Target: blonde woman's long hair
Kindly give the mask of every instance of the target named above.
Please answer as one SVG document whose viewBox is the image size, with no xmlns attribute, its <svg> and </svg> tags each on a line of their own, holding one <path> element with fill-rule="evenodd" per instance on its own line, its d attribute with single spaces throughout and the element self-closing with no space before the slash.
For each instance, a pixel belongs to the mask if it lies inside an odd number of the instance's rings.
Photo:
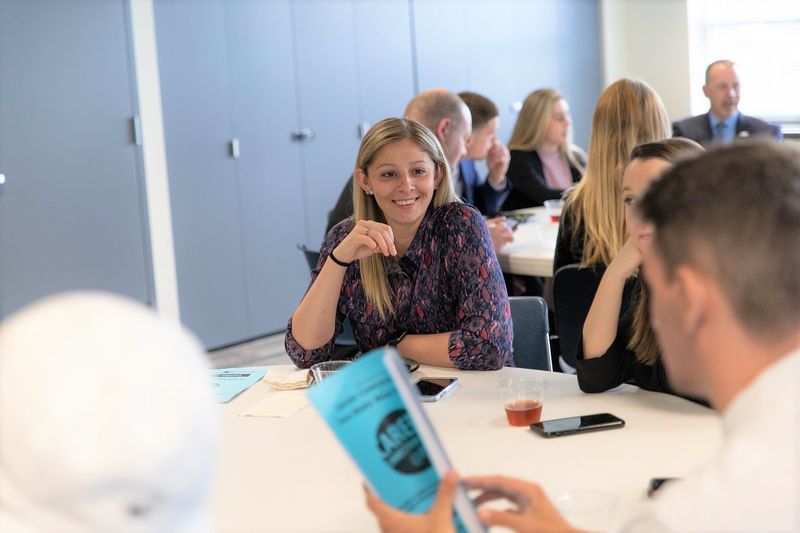
<svg viewBox="0 0 800 533">
<path fill-rule="evenodd" d="M 514 150 L 531 152 L 539 148 L 544 140 L 552 115 L 554 107 L 559 100 L 566 100 L 564 96 L 553 89 L 543 88 L 530 93 L 524 101 L 513 130 L 508 146 L 509 150 Z M 585 171 L 583 164 L 575 157 L 570 130 L 570 135 L 565 143 L 559 146 L 559 152 L 562 158 L 582 173 Z"/>
<path fill-rule="evenodd" d="M 405 140 L 411 140 L 431 158 L 435 172 L 434 179 L 440 178 L 429 207 L 437 208 L 446 204 L 458 201 L 452 185 L 449 166 L 440 143 L 436 136 L 425 126 L 411 119 L 387 118 L 375 124 L 363 138 L 357 157 L 355 170 L 360 170 L 368 176 L 368 169 L 381 149 L 389 144 Z M 372 304 L 384 319 L 388 313 L 394 315 L 395 307 L 393 301 L 394 297 L 389 286 L 386 267 L 387 261 L 394 260 L 385 257 L 381 254 L 373 254 L 359 260 L 361 278 L 368 303 Z M 354 219 L 356 223 L 361 220 L 371 220 L 387 224 L 384 215 L 373 196 L 367 194 L 359 185 L 354 170 L 353 195 Z"/>
<path fill-rule="evenodd" d="M 627 348 L 634 352 L 636 359 L 642 363 L 652 365 L 656 363 L 660 357 L 660 352 L 652 326 L 649 309 L 649 290 L 644 282 L 639 282 L 639 290 L 633 295 L 633 318 L 630 329 L 630 337 Z M 629 158 L 628 165 L 636 160 L 661 159 L 674 165 L 678 160 L 699 155 L 705 150 L 696 142 L 685 138 L 674 138 L 661 141 L 641 144 L 636 146 L 632 151 Z M 622 204 L 622 196 L 618 201 Z"/>
<path fill-rule="evenodd" d="M 573 240 L 577 238 L 580 227 L 584 229 L 584 244 L 581 265 L 609 264 L 624 244 L 626 231 L 623 206 L 620 200 L 622 175 L 630 153 L 636 145 L 671 137 L 671 127 L 667 112 L 658 94 L 645 82 L 623 78 L 610 85 L 600 97 L 595 109 L 590 140 L 587 169 L 582 179 L 568 195 L 566 201 L 566 210 L 574 217 Z"/>
</svg>

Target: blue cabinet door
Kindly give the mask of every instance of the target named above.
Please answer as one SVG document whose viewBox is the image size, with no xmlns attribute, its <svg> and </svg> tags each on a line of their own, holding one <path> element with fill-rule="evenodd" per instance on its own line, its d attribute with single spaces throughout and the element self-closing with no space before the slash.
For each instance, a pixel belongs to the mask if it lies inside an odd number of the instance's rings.
<svg viewBox="0 0 800 533">
<path fill-rule="evenodd" d="M 236 135 L 240 141 L 240 157 L 236 160 L 241 190 L 240 206 L 242 221 L 243 258 L 246 278 L 246 303 L 251 337 L 284 329 L 291 314 L 305 292 L 309 280 L 307 263 L 296 245 L 305 241 L 305 227 L 301 154 L 301 144 L 290 139 L 290 133 L 299 127 L 292 43 L 291 0 L 239 0 L 226 3 L 226 16 L 230 70 L 233 93 L 232 105 Z"/>
<path fill-rule="evenodd" d="M 379 2 L 361 0 L 354 4 L 355 55 L 356 59 L 358 99 L 358 110 L 360 119 L 365 126 L 369 126 L 386 117 L 401 117 L 407 104 L 416 93 L 414 78 L 413 53 L 413 44 L 411 34 L 411 10 L 409 0 L 383 0 Z"/>
<path fill-rule="evenodd" d="M 230 143 L 234 138 L 231 89 L 225 17 L 225 1 L 205 0 L 201 2 L 179 2 L 164 0 L 155 2 L 156 32 L 173 225 L 181 320 L 198 334 L 208 348 L 240 341 L 250 335 L 246 304 L 246 289 L 240 206 L 241 193 Z"/>
<path fill-rule="evenodd" d="M 301 125 L 316 132 L 314 139 L 302 143 L 304 168 L 306 226 L 306 245 L 317 250 L 324 233 L 328 215 L 353 169 L 363 129 L 388 116 L 401 116 L 406 104 L 414 94 L 414 82 L 409 2 L 405 0 L 389 0 L 378 2 L 363 0 L 296 0 L 293 4 L 300 117 Z"/>
<path fill-rule="evenodd" d="M 314 138 L 301 143 L 304 164 L 306 244 L 313 249 L 318 249 L 324 235 L 328 213 L 334 205 L 346 180 L 352 174 L 359 143 L 358 87 L 355 53 L 353 4 L 349 1 L 303 0 L 293 2 L 299 102 L 301 125 L 315 132 Z"/>
<path fill-rule="evenodd" d="M 135 98 L 130 55 L 126 1 L 120 0 L 87 0 L 75 3 L 56 0 L 0 0 L 0 171 L 5 177 L 5 184 L 0 185 L 0 318 L 43 295 L 73 289 L 99 289 L 123 294 L 144 302 L 152 302 L 153 292 L 140 153 L 133 141 L 131 121 L 135 113 Z"/>
</svg>

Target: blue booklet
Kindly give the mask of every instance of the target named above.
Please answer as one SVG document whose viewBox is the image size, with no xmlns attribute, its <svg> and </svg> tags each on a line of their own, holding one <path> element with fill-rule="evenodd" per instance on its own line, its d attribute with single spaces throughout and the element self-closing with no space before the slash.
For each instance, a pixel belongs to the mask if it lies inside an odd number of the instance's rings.
<svg viewBox="0 0 800 533">
<path fill-rule="evenodd" d="M 307 393 L 312 403 L 365 476 L 370 487 L 388 504 L 407 512 L 421 514 L 429 510 L 435 498 L 441 476 L 452 467 L 434 429 L 421 406 L 417 389 L 411 382 L 406 367 L 394 348 L 387 347 L 374 350 L 322 382 L 311 387 Z M 464 488 L 460 486 L 454 502 L 454 524 L 457 531 L 480 532 L 485 531 Z"/>
<path fill-rule="evenodd" d="M 266 369 L 262 368 L 228 368 L 224 369 L 217 369 L 210 371 L 212 382 L 217 392 L 218 400 L 219 403 L 227 403 L 259 381 L 266 374 Z"/>
</svg>

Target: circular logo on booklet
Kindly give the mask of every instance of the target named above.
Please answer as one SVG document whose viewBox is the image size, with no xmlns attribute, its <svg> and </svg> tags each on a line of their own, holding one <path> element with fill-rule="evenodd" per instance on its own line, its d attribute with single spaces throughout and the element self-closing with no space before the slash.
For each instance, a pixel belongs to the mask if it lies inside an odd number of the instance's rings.
<svg viewBox="0 0 800 533">
<path fill-rule="evenodd" d="M 392 468 L 398 472 L 410 474 L 421 472 L 431 466 L 427 454 L 408 414 L 405 409 L 398 409 L 389 413 L 379 424 L 376 437 L 378 446 L 382 453 L 384 461 Z"/>
</svg>

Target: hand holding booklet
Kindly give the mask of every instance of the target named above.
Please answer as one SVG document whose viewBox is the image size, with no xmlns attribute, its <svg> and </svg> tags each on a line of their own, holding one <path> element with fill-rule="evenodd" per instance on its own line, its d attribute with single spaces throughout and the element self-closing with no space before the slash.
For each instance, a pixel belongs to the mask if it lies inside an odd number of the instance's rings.
<svg viewBox="0 0 800 533">
<path fill-rule="evenodd" d="M 360 358 L 348 367 L 309 389 L 308 395 L 312 403 L 365 476 L 371 488 L 386 503 L 405 512 L 421 514 L 429 510 L 435 498 L 441 478 L 452 466 L 420 402 L 418 390 L 411 382 L 406 367 L 395 350 L 388 347 L 375 350 Z M 460 487 L 455 498 L 453 520 L 457 531 L 485 531 L 464 488 Z"/>
</svg>

